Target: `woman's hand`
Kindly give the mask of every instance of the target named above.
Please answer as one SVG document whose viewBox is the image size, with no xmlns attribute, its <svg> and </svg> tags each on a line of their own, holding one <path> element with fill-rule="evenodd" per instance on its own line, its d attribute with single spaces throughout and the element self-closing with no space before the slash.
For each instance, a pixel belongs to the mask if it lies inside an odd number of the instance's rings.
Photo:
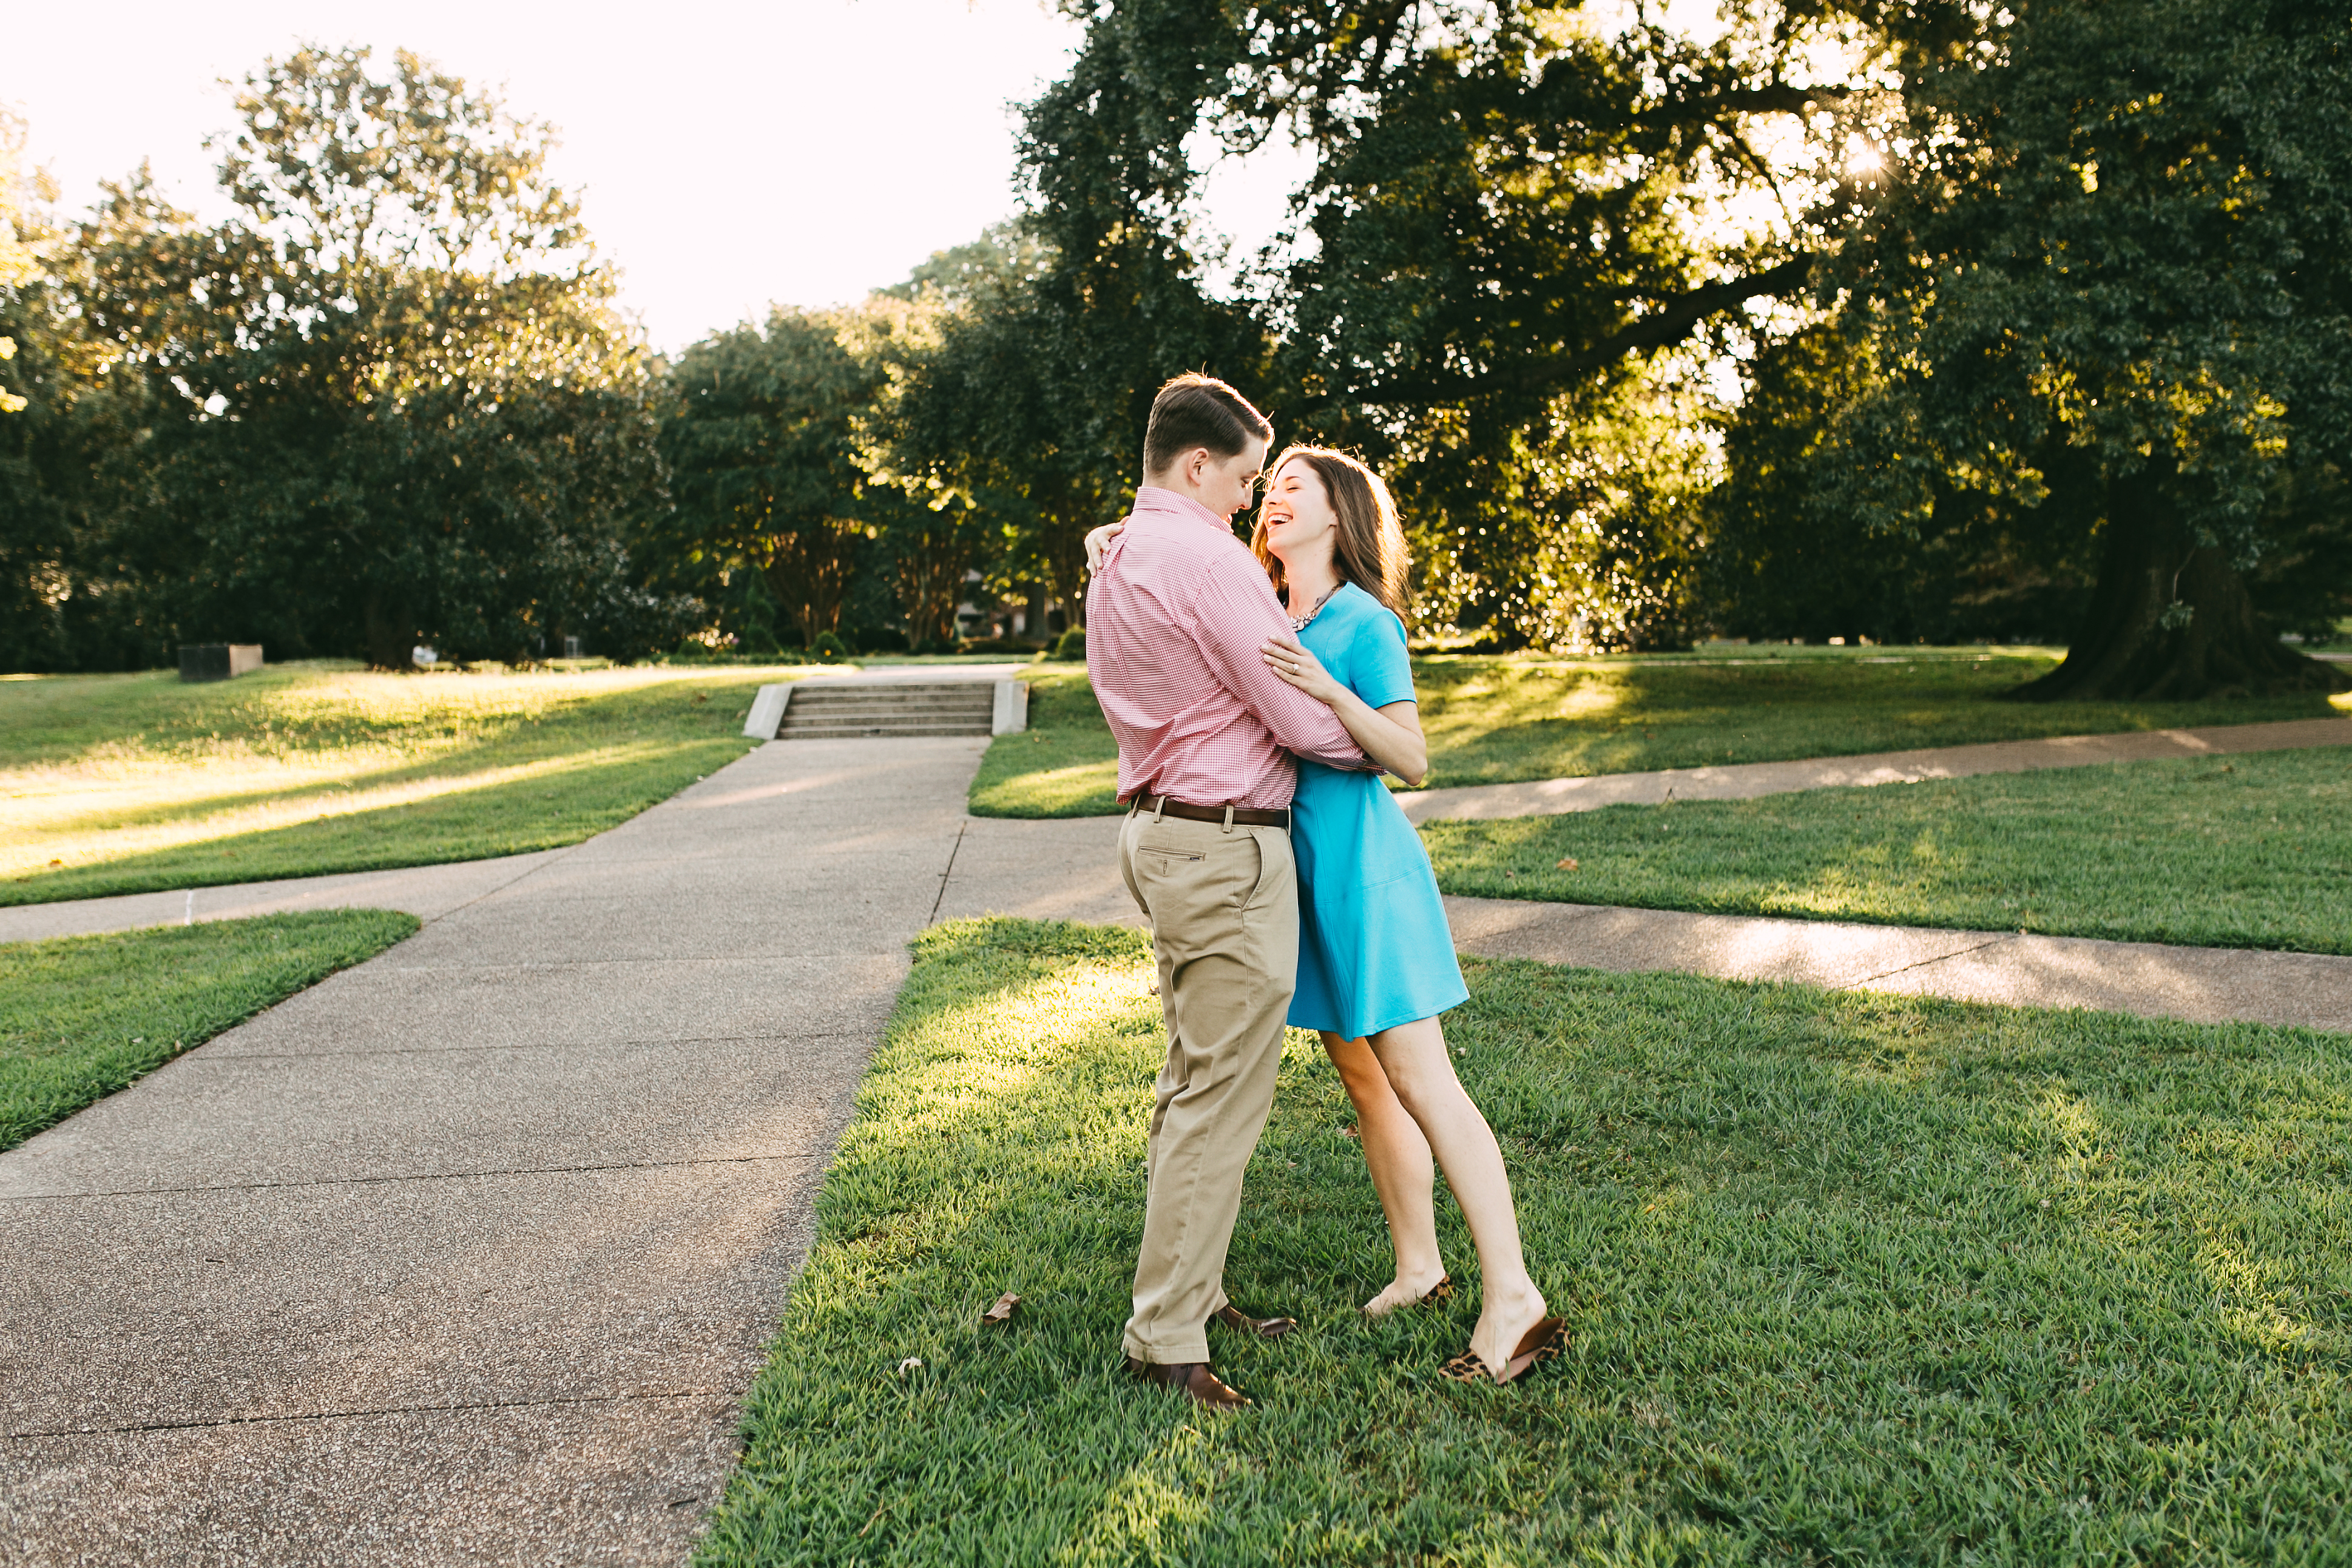
<svg viewBox="0 0 2352 1568">
<path fill-rule="evenodd" d="M 1344 689 L 1324 668 L 1315 655 L 1294 637 L 1269 638 L 1261 650 L 1265 660 L 1277 676 L 1316 700 L 1331 706 L 1338 702 Z"/>
<path fill-rule="evenodd" d="M 1392 773 L 1410 785 L 1418 785 L 1428 774 L 1427 745 L 1420 728 L 1417 703 L 1409 698 L 1375 710 L 1328 672 L 1314 654 L 1295 637 L 1277 637 L 1264 643 L 1261 656 L 1277 676 L 1313 699 L 1330 707 L 1371 764 L 1371 771 Z"/>
<path fill-rule="evenodd" d="M 1109 542 L 1124 531 L 1127 523 L 1123 521 L 1097 527 L 1086 535 L 1084 542 L 1088 574 L 1092 577 L 1099 569 L 1102 559 Z"/>
</svg>

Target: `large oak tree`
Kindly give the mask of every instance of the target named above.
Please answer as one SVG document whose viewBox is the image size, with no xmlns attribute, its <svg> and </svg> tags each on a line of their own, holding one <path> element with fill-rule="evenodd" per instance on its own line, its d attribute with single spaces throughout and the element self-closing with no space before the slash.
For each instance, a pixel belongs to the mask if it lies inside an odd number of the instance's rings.
<svg viewBox="0 0 2352 1568">
<path fill-rule="evenodd" d="M 2014 0 L 1969 50 L 1912 49 L 1903 60 L 1905 117 L 1882 197 L 1858 209 L 1832 272 L 1857 303 L 1847 321 L 1872 342 L 1879 376 L 1841 421 L 1842 473 L 1826 499 L 1894 531 L 1933 527 L 1938 509 L 2000 500 L 2026 531 L 2091 535 L 2097 584 L 2064 664 L 2027 693 L 2042 698 L 2183 697 L 2346 684 L 2342 673 L 2284 647 L 2250 597 L 2245 575 L 2271 553 L 2334 534 L 2343 584 L 2352 535 L 2308 504 L 2341 495 L 2334 476 L 2352 447 L 2352 30 L 2340 9 L 2282 0 Z"/>
</svg>

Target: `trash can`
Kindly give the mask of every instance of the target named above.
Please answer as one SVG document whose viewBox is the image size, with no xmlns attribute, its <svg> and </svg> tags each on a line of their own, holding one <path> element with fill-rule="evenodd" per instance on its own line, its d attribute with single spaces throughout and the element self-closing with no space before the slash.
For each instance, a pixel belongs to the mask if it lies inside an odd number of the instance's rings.
<svg viewBox="0 0 2352 1568">
<path fill-rule="evenodd" d="M 182 645 L 179 650 L 181 679 L 185 683 L 227 679 L 260 669 L 264 666 L 262 645 Z"/>
</svg>

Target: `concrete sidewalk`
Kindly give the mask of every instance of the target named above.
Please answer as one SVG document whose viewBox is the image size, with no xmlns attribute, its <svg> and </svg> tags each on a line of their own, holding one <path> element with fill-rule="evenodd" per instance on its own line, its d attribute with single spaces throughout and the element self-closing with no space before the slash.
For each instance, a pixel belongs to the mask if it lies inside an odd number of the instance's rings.
<svg viewBox="0 0 2352 1568">
<path fill-rule="evenodd" d="M 1740 799 L 1825 787 L 1871 785 L 2127 762 L 2352 745 L 2352 719 L 2315 720 L 1987 743 L 1831 758 L 1647 772 L 1407 792 L 1397 796 L 1408 817 L 1417 824 L 1438 819 L 1488 819 L 1572 813 L 1621 804 L 1661 804 L 1666 801 Z"/>
<path fill-rule="evenodd" d="M 1624 972 L 1674 971 L 1726 979 L 1778 981 L 2015 1005 L 2092 1008 L 2200 1022 L 2242 1020 L 2352 1032 L 2352 957 L 2204 948 L 1962 931 L 1451 897 L 1445 900 L 1458 951 L 1469 955 L 1531 959 Z M 941 918 L 998 913 L 1104 923 L 1143 924 L 1115 865 L 1118 818 L 968 821 L 939 905 Z"/>
<path fill-rule="evenodd" d="M 740 1404 L 808 1240 L 812 1195 L 908 963 L 904 945 L 933 915 L 984 739 L 797 743 L 764 747 L 620 827 L 568 850 L 378 882 L 236 893 L 258 903 L 402 902 L 433 915 L 419 935 L 236 1028 L 0 1158 L 0 1559 L 47 1563 L 679 1563 L 731 1463 Z"/>
<path fill-rule="evenodd" d="M 2352 956 L 2219 949 L 2032 935 L 1451 897 L 1445 900 L 1458 951 L 1489 957 L 1530 959 L 1622 972 L 1669 971 L 1732 980 L 1768 981 L 2009 1005 L 2094 1009 L 2204 1023 L 2243 1021 L 2352 1033 Z"/>
</svg>

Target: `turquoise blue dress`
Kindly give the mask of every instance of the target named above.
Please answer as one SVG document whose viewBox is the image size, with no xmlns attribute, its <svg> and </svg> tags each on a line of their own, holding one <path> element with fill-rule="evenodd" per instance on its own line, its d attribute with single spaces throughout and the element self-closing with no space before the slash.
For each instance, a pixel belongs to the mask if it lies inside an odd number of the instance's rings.
<svg viewBox="0 0 2352 1568">
<path fill-rule="evenodd" d="M 1287 1018 L 1289 1025 L 1354 1038 L 1444 1012 L 1468 997 L 1433 872 L 1421 840 L 1377 773 L 1341 771 L 1301 759 L 1291 835 L 1300 887 L 1300 946 L 1297 984 Z M 1402 622 L 1373 596 L 1351 584 L 1341 586 L 1297 636 L 1334 677 L 1373 708 L 1415 699 Z"/>
</svg>

